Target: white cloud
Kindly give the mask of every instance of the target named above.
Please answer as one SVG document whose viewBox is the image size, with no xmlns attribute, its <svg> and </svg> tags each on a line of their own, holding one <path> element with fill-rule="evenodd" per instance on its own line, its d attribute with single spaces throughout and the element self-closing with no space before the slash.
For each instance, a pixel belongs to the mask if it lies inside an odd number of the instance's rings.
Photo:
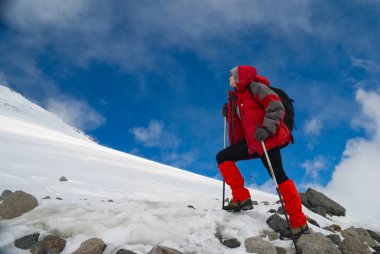
<svg viewBox="0 0 380 254">
<path fill-rule="evenodd" d="M 89 105 L 86 102 L 67 97 L 68 96 L 58 96 L 47 99 L 45 103 L 47 110 L 55 114 L 61 118 L 67 123 L 83 131 L 90 130 L 94 129 L 104 124 L 106 120 L 104 117 Z"/>
<path fill-rule="evenodd" d="M 380 211 L 379 184 L 380 174 L 380 104 L 380 92 L 371 92 L 359 89 L 356 94 L 356 99 L 361 106 L 363 114 L 366 116 L 367 121 L 363 122 L 363 126 L 369 134 L 369 138 L 356 138 L 348 140 L 340 162 L 336 167 L 331 180 L 327 185 L 324 191 L 337 201 L 347 208 L 348 212 L 354 213 L 358 216 L 364 219 L 369 218 L 378 218 Z"/>
<path fill-rule="evenodd" d="M 272 178 L 269 178 L 264 184 L 260 185 L 252 185 L 249 187 L 265 192 L 275 194 L 277 194 L 276 187 Z"/>
<path fill-rule="evenodd" d="M 321 131 L 323 125 L 323 121 L 321 117 L 319 116 L 315 117 L 314 117 L 307 122 L 306 123 L 304 129 L 306 134 L 311 135 L 319 135 Z"/>
<path fill-rule="evenodd" d="M 136 141 L 143 143 L 144 146 L 149 147 L 172 148 L 177 148 L 181 142 L 175 135 L 165 130 L 165 127 L 163 122 L 155 120 L 151 120 L 148 127 L 136 127 L 131 129 L 130 132 L 133 134 Z"/>
<path fill-rule="evenodd" d="M 183 153 L 174 152 L 168 153 L 164 153 L 162 157 L 164 162 L 175 167 L 180 168 L 186 168 L 186 167 L 191 165 L 194 161 L 196 156 L 195 156 L 194 152 L 190 152 L 192 151 Z"/>
<path fill-rule="evenodd" d="M 306 170 L 306 176 L 311 178 L 313 180 L 318 180 L 320 173 L 320 172 L 328 169 L 329 161 L 328 159 L 322 156 L 318 156 L 311 160 L 307 160 L 300 166 Z"/>
</svg>

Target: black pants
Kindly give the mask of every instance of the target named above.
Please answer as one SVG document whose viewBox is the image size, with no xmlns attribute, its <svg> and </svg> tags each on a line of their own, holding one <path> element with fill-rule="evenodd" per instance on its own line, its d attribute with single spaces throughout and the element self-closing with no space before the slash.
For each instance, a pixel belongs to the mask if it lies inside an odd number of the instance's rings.
<svg viewBox="0 0 380 254">
<path fill-rule="evenodd" d="M 247 144 L 245 140 L 242 140 L 224 149 L 217 154 L 216 158 L 218 165 L 226 161 L 231 161 L 236 162 L 242 160 L 247 160 L 255 158 L 259 158 L 258 154 L 249 155 L 248 150 Z M 276 179 L 279 184 L 288 180 L 288 178 L 283 168 L 280 147 L 276 147 L 268 151 L 268 155 L 270 159 Z M 264 153 L 260 158 L 262 162 L 267 170 L 271 177 L 269 166 L 266 158 Z"/>
</svg>

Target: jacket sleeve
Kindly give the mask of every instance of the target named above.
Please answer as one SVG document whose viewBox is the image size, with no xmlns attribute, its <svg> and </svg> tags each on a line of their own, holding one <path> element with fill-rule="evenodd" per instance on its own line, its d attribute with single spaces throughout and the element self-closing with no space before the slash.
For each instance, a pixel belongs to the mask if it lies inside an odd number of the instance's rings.
<svg viewBox="0 0 380 254">
<path fill-rule="evenodd" d="M 252 95 L 254 99 L 258 102 L 265 112 L 265 116 L 263 120 L 263 127 L 273 134 L 275 133 L 278 126 L 283 118 L 285 114 L 285 109 L 278 95 L 271 89 L 267 85 L 257 82 L 253 82 L 255 83 L 250 84 L 249 88 Z"/>
</svg>

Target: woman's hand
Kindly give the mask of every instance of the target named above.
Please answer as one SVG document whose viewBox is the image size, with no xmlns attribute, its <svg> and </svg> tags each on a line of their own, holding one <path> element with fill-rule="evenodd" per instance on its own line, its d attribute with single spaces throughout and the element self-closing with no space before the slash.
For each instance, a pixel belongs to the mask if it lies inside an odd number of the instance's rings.
<svg viewBox="0 0 380 254">
<path fill-rule="evenodd" d="M 260 142 L 266 140 L 270 135 L 270 134 L 266 129 L 262 128 L 260 128 L 260 127 L 256 129 L 255 135 L 255 139 Z"/>
</svg>

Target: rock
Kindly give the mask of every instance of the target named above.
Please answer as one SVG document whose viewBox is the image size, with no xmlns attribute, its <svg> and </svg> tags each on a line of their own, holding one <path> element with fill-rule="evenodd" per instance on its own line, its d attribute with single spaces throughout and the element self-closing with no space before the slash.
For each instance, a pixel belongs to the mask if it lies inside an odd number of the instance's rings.
<svg viewBox="0 0 380 254">
<path fill-rule="evenodd" d="M 339 246 L 341 243 L 342 242 L 340 236 L 337 234 L 332 234 L 325 236 L 330 239 L 333 243 Z"/>
<path fill-rule="evenodd" d="M 63 176 L 58 180 L 61 182 L 68 181 L 68 179 L 64 176 Z"/>
<path fill-rule="evenodd" d="M 254 205 L 258 205 L 258 201 L 252 201 L 253 206 Z"/>
<path fill-rule="evenodd" d="M 32 210 L 36 207 L 38 206 L 38 202 L 36 198 L 33 196 L 24 192 L 20 191 L 17 191 L 0 204 L 0 217 L 4 219 L 12 219 L 20 216 L 23 214 Z"/>
<path fill-rule="evenodd" d="M 309 189 L 304 193 L 300 193 L 301 198 L 302 200 L 302 204 L 306 206 L 306 207 L 310 209 L 312 207 L 324 207 L 326 210 L 327 214 L 339 216 L 345 216 L 346 210 L 345 208 L 340 205 L 323 194 L 311 188 L 307 188 Z"/>
<path fill-rule="evenodd" d="M 250 237 L 245 240 L 245 244 L 246 252 L 250 253 L 263 254 L 277 254 L 276 248 L 269 242 L 266 241 L 259 237 Z"/>
<path fill-rule="evenodd" d="M 325 210 L 327 209 L 321 206 L 316 206 L 318 207 L 310 207 L 309 209 L 315 213 L 316 213 L 324 217 L 326 217 L 327 211 Z"/>
<path fill-rule="evenodd" d="M 373 249 L 377 252 L 375 253 L 380 253 L 380 247 L 373 247 Z"/>
<path fill-rule="evenodd" d="M 361 228 L 355 228 L 354 230 L 358 233 L 360 240 L 366 243 L 372 248 L 376 247 L 380 247 L 380 244 L 377 243 L 365 229 Z"/>
<path fill-rule="evenodd" d="M 269 202 L 267 201 L 263 201 L 261 202 L 263 205 L 267 205 L 265 206 L 269 205 Z"/>
<path fill-rule="evenodd" d="M 261 237 L 266 238 L 264 237 L 268 237 L 269 240 L 272 241 L 279 239 L 279 234 L 275 232 L 268 230 L 264 230 L 260 236 Z"/>
<path fill-rule="evenodd" d="M 122 249 L 119 250 L 115 253 L 118 254 L 135 254 L 137 253 L 128 250 Z"/>
<path fill-rule="evenodd" d="M 282 234 L 280 235 L 285 235 L 289 234 L 290 230 L 289 231 L 288 226 L 286 220 L 280 217 L 279 215 L 275 214 L 268 218 L 267 222 L 266 222 L 270 228 L 271 228 L 276 232 Z"/>
<path fill-rule="evenodd" d="M 193 209 L 195 209 L 195 207 L 191 205 L 189 205 L 186 207 Z"/>
<path fill-rule="evenodd" d="M 332 224 L 334 225 L 327 226 L 322 229 L 324 229 L 334 233 L 339 232 L 343 231 L 342 230 L 340 226 L 336 224 Z"/>
<path fill-rule="evenodd" d="M 314 225 L 318 227 L 320 227 L 320 226 L 317 221 L 309 217 L 307 217 L 307 219 L 309 223 Z"/>
<path fill-rule="evenodd" d="M 62 198 L 58 197 L 55 198 L 58 200 L 64 200 Z"/>
<path fill-rule="evenodd" d="M 111 198 L 110 200 L 107 201 L 110 202 L 112 202 L 110 203 L 114 202 Z"/>
<path fill-rule="evenodd" d="M 102 239 L 96 238 L 92 238 L 83 242 L 77 250 L 72 253 L 73 254 L 102 254 L 105 248 L 106 248 L 106 244 L 104 243 Z"/>
<path fill-rule="evenodd" d="M 367 231 L 371 237 L 379 243 L 380 243 L 380 234 L 370 230 L 367 230 Z"/>
<path fill-rule="evenodd" d="M 41 199 L 51 199 L 51 197 L 49 196 L 47 196 L 43 198 Z"/>
<path fill-rule="evenodd" d="M 363 242 L 356 238 L 350 237 L 352 238 L 348 238 L 344 239 L 339 247 L 339 251 L 340 250 L 342 254 L 372 254 L 367 245 L 363 243 Z"/>
<path fill-rule="evenodd" d="M 277 213 L 280 214 L 284 215 L 285 214 L 284 210 L 282 206 L 281 206 L 277 209 Z"/>
<path fill-rule="evenodd" d="M 286 249 L 285 249 L 281 247 L 277 247 L 276 245 L 275 249 L 276 247 L 276 253 L 279 254 L 287 254 L 287 253 Z"/>
<path fill-rule="evenodd" d="M 47 253 L 51 254 L 60 253 L 65 248 L 66 242 L 65 240 L 60 238 L 56 236 L 51 235 L 46 237 L 42 240 L 33 245 L 30 251 L 33 254 L 43 254 Z"/>
<path fill-rule="evenodd" d="M 28 235 L 23 237 L 16 240 L 14 244 L 15 244 L 15 247 L 20 249 L 27 250 L 31 248 L 32 246 L 38 242 L 38 239 L 40 235 L 39 233 L 35 233 L 35 234 Z"/>
<path fill-rule="evenodd" d="M 338 249 L 331 240 L 326 237 L 321 233 L 313 233 L 309 234 L 303 234 L 299 239 L 297 244 L 302 253 L 313 254 L 340 254 L 340 251 Z"/>
<path fill-rule="evenodd" d="M 3 201 L 10 197 L 13 193 L 12 191 L 8 190 L 4 190 L 0 196 L 0 201 Z"/>
<path fill-rule="evenodd" d="M 152 248 L 147 254 L 182 254 L 182 253 L 176 250 L 172 249 L 162 246 L 156 246 Z"/>
<path fill-rule="evenodd" d="M 225 240 L 221 243 L 225 246 L 229 248 L 236 248 L 240 247 L 241 244 L 240 241 L 239 242 L 236 238 L 232 238 L 230 239 Z"/>
<path fill-rule="evenodd" d="M 270 213 L 277 213 L 277 210 L 273 209 L 271 209 L 267 212 Z"/>
</svg>

